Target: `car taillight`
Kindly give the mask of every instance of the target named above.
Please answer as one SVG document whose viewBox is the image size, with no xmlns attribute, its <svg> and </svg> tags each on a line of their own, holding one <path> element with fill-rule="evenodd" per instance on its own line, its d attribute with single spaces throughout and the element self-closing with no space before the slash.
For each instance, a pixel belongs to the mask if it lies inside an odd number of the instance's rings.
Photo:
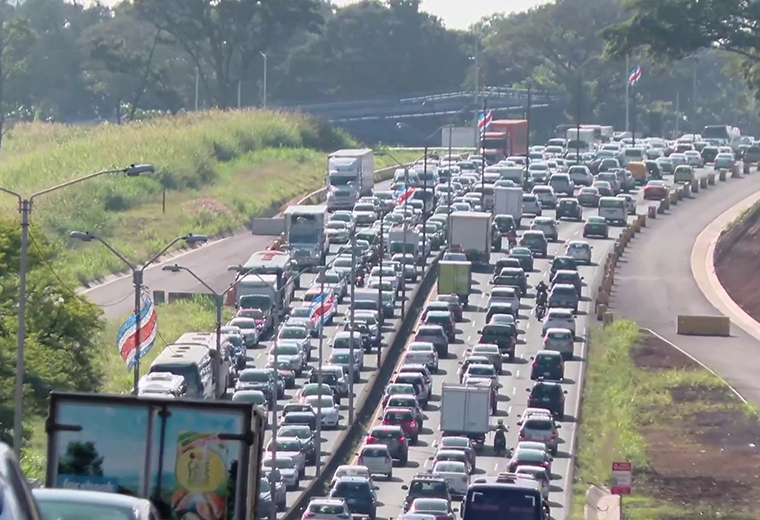
<svg viewBox="0 0 760 520">
<path fill-rule="evenodd" d="M 314 518 L 316 515 L 313 513 L 308 511 L 304 513 L 303 518 Z"/>
<path fill-rule="evenodd" d="M 368 436 L 366 439 L 366 442 L 369 443 L 373 443 L 377 440 L 372 436 Z"/>
<path fill-rule="evenodd" d="M 551 434 L 551 439 L 556 439 L 557 436 L 557 432 L 555 431 L 554 430 Z"/>
<path fill-rule="evenodd" d="M 409 426 L 411 427 L 415 427 L 416 425 L 415 421 L 414 420 L 410 420 L 412 421 L 409 421 Z"/>
<path fill-rule="evenodd" d="M 398 442 L 403 443 L 405 442 L 405 437 L 400 437 L 398 440 Z"/>
<path fill-rule="evenodd" d="M 537 363 L 535 360 L 532 364 L 532 367 L 535 368 L 539 365 Z"/>
<path fill-rule="evenodd" d="M 563 394 L 561 397 L 560 395 L 560 402 L 564 402 L 565 400 L 565 398 Z"/>
<path fill-rule="evenodd" d="M 519 433 L 519 436 L 521 439 L 525 438 L 525 432 L 521 430 Z"/>
<path fill-rule="evenodd" d="M 360 465 L 363 465 L 363 457 L 360 455 L 357 460 Z"/>
<path fill-rule="evenodd" d="M 387 425 L 388 424 L 386 420 L 384 419 L 383 418 L 382 423 L 383 425 Z"/>
</svg>

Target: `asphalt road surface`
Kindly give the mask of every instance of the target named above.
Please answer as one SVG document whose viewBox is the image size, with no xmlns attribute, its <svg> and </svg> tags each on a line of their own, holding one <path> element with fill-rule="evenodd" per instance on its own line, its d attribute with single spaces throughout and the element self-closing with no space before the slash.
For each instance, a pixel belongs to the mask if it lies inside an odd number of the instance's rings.
<svg viewBox="0 0 760 520">
<path fill-rule="evenodd" d="M 433 394 L 425 414 L 424 428 L 417 444 L 410 447 L 409 460 L 403 468 L 396 463 L 392 482 L 378 481 L 378 518 L 395 518 L 403 512 L 403 502 L 406 492 L 401 486 L 409 483 L 414 475 L 429 470 L 441 435 L 439 430 L 441 390 L 443 383 L 459 383 L 457 371 L 469 348 L 478 342 L 478 332 L 485 323 L 486 304 L 490 287 L 491 273 L 474 273 L 474 293 L 458 327 L 457 339 L 450 347 L 449 358 L 441 359 L 438 374 L 433 376 L 434 383 Z M 606 255 L 612 250 L 615 238 L 620 234 L 621 227 L 610 227 L 610 239 L 586 239 L 593 247 L 592 266 L 580 266 L 579 271 L 586 284 L 576 321 L 575 357 L 565 363 L 565 379 L 562 384 L 566 391 L 565 418 L 561 422 L 559 451 L 552 465 L 553 477 L 549 499 L 554 519 L 563 519 L 567 517 L 572 496 L 571 484 L 573 460 L 572 456 L 577 426 L 576 417 L 580 396 L 580 382 L 586 355 L 585 335 L 594 317 L 590 298 L 601 280 L 601 272 Z M 523 298 L 519 326 L 522 333 L 518 340 L 515 363 L 505 363 L 505 374 L 498 379 L 502 386 L 497 414 L 491 417 L 493 425 L 500 417 L 508 427 L 507 446 L 516 446 L 519 429 L 517 423 L 526 406 L 528 391 L 534 382 L 530 380 L 530 357 L 543 347 L 541 332 L 542 324 L 533 316 L 534 294 L 530 289 L 527 298 Z M 562 254 L 565 248 L 565 241 L 582 240 L 582 222 L 561 221 L 559 227 L 559 241 L 549 245 L 549 259 L 536 259 L 533 273 L 529 273 L 529 284 L 532 288 L 543 278 L 548 284 L 548 273 L 553 255 Z M 492 448 L 493 437 L 489 434 L 485 449 L 478 456 L 476 474 L 493 475 L 507 468 L 508 458 L 494 455 Z M 649 203 L 644 204 L 640 190 L 633 193 L 639 205 L 638 213 L 645 213 Z M 596 209 L 585 208 L 584 218 L 596 214 Z M 491 258 L 492 264 L 506 254 L 494 253 Z M 375 414 L 378 419 L 382 412 L 379 407 Z M 554 211 L 545 211 L 545 215 L 553 216 Z M 530 220 L 524 220 L 523 226 L 530 225 Z"/>
<path fill-rule="evenodd" d="M 144 284 L 150 291 L 157 290 L 171 292 L 206 293 L 206 289 L 187 274 L 176 274 L 160 270 L 162 265 L 175 262 L 190 269 L 219 293 L 224 290 L 234 281 L 235 273 L 227 271 L 228 266 L 246 263 L 251 254 L 263 250 L 272 243 L 275 237 L 269 236 L 254 235 L 249 232 L 243 232 L 210 243 L 193 250 L 189 250 L 167 258 L 147 268 L 144 275 Z M 82 291 L 89 301 L 99 306 L 108 320 L 121 318 L 133 311 L 134 293 L 131 275 L 110 279 L 105 283 Z M 375 185 L 378 190 L 388 190 L 392 181 L 383 181 Z M 102 247 L 100 244 L 92 247 Z"/>
<path fill-rule="evenodd" d="M 623 257 L 626 262 L 619 264 L 615 288 L 611 302 L 613 312 L 637 322 L 641 326 L 651 329 L 677 345 L 725 378 L 735 389 L 756 406 L 760 406 L 760 358 L 757 354 L 760 348 L 757 340 L 736 326 L 732 326 L 730 338 L 716 338 L 676 335 L 677 315 L 715 315 L 719 314 L 702 293 L 692 275 L 690 264 L 691 251 L 696 238 L 706 226 L 721 214 L 759 189 L 758 182 L 760 175 L 754 173 L 739 179 L 730 179 L 706 190 L 701 190 L 693 199 L 681 202 L 672 214 L 656 220 L 635 238 Z"/>
</svg>

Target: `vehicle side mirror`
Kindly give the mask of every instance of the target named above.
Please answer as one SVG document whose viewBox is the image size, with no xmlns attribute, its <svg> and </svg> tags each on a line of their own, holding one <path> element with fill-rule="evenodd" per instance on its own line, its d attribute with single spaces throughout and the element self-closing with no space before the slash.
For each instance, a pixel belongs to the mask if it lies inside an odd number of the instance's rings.
<svg viewBox="0 0 760 520">
<path fill-rule="evenodd" d="M 569 393 L 565 390 L 565 391 L 562 392 L 565 394 Z"/>
<path fill-rule="evenodd" d="M 562 426 L 561 424 L 557 424 L 555 425 L 556 429 L 560 429 Z"/>
<path fill-rule="evenodd" d="M 403 490 L 407 490 L 409 489 L 408 485 L 402 485 L 401 488 Z"/>
<path fill-rule="evenodd" d="M 482 334 L 484 332 L 482 330 L 478 330 L 477 332 L 478 334 Z"/>
</svg>

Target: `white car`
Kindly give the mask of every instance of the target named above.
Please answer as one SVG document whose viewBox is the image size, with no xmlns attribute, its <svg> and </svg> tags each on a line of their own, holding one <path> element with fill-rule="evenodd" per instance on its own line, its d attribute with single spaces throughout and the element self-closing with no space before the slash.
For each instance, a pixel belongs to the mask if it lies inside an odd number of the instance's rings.
<svg viewBox="0 0 760 520">
<path fill-rule="evenodd" d="M 332 428 L 336 428 L 338 425 L 340 417 L 339 410 L 339 406 L 335 404 L 333 397 L 324 395 L 320 398 L 319 394 L 318 395 L 310 396 L 305 399 L 306 403 L 312 406 L 312 407 L 317 414 L 321 413 L 321 421 L 323 427 Z"/>
<path fill-rule="evenodd" d="M 625 204 L 627 211 L 628 215 L 636 215 L 637 209 L 637 204 L 633 196 L 627 193 L 619 194 L 618 193 L 617 198 L 625 199 Z"/>
<path fill-rule="evenodd" d="M 532 194 L 536 196 L 541 202 L 542 207 L 555 208 L 557 203 L 557 198 L 556 194 L 553 189 L 549 186 L 542 185 L 540 186 L 535 186 L 532 191 Z"/>
<path fill-rule="evenodd" d="M 701 155 L 699 151 L 693 150 L 687 150 L 684 154 L 686 157 L 688 165 L 695 167 L 702 167 L 703 163 Z"/>
<path fill-rule="evenodd" d="M 670 161 L 674 164 L 674 168 L 680 165 L 688 165 L 688 159 L 685 154 L 681 153 L 672 153 L 669 157 Z"/>
<path fill-rule="evenodd" d="M 303 478 L 305 474 L 305 468 L 306 462 L 305 457 L 300 440 L 297 438 L 276 438 L 277 457 L 290 457 L 294 462 L 298 472 L 299 478 Z M 265 450 L 270 454 L 273 446 L 273 440 L 270 439 Z"/>
<path fill-rule="evenodd" d="M 529 229 L 534 230 L 542 231 L 548 241 L 558 241 L 558 230 L 556 221 L 550 217 L 536 217 L 531 225 Z"/>
<path fill-rule="evenodd" d="M 377 214 L 375 205 L 369 201 L 355 204 L 352 214 L 357 226 L 364 225 L 368 226 L 374 224 L 377 219 Z"/>
<path fill-rule="evenodd" d="M 297 466 L 291 457 L 283 456 L 278 453 L 276 459 L 269 457 L 262 462 L 262 471 L 268 474 L 275 466 L 279 472 L 281 480 L 284 482 L 288 490 L 295 490 L 299 487 L 300 481 Z"/>
<path fill-rule="evenodd" d="M 538 216 L 542 216 L 542 204 L 540 200 L 536 195 L 530 194 L 525 194 L 523 197 L 523 205 L 522 209 L 524 214 Z"/>
<path fill-rule="evenodd" d="M 371 475 L 382 475 L 389 480 L 392 479 L 393 471 L 392 457 L 387 446 L 383 444 L 365 444 L 360 450 L 358 455 L 357 462 L 360 466 L 365 466 Z"/>
<path fill-rule="evenodd" d="M 590 265 L 592 261 L 592 247 L 588 242 L 582 241 L 570 241 L 566 247 L 564 255 L 573 258 L 578 264 Z"/>
<path fill-rule="evenodd" d="M 511 305 L 513 309 L 519 309 L 520 305 L 520 300 L 516 288 L 512 287 L 505 287 L 501 286 L 499 287 L 494 287 L 491 292 L 487 305 L 489 308 L 492 303 L 507 303 Z"/>
<path fill-rule="evenodd" d="M 298 376 L 302 373 L 305 363 L 303 352 L 297 343 L 281 343 L 271 346 L 267 361 L 269 363 L 274 363 L 275 359 L 275 352 L 277 360 L 289 362 Z"/>
<path fill-rule="evenodd" d="M 546 330 L 544 337 L 544 350 L 559 352 L 564 360 L 572 359 L 574 354 L 574 333 L 568 329 L 564 328 L 550 328 Z"/>
<path fill-rule="evenodd" d="M 443 477 L 447 483 L 451 494 L 455 496 L 462 496 L 466 495 L 470 480 L 465 463 L 456 461 L 440 461 L 435 464 L 432 471 L 432 475 Z"/>
<path fill-rule="evenodd" d="M 575 317 L 570 309 L 554 308 L 548 310 L 544 320 L 541 334 L 543 337 L 550 328 L 561 328 L 570 330 L 575 336 L 576 330 Z"/>
<path fill-rule="evenodd" d="M 348 227 L 350 232 L 353 232 L 355 228 L 355 222 L 351 211 L 342 210 L 338 210 L 333 213 L 330 217 L 329 222 L 338 221 L 346 223 Z"/>
<path fill-rule="evenodd" d="M 349 242 L 351 233 L 347 223 L 339 221 L 331 221 L 326 224 L 325 233 L 328 243 L 345 244 Z"/>
<path fill-rule="evenodd" d="M 342 498 L 326 498 L 321 497 L 317 498 L 312 498 L 302 516 L 302 520 L 344 520 L 351 517 L 350 511 L 346 501 Z"/>
<path fill-rule="evenodd" d="M 569 168 L 569 174 L 570 178 L 576 186 L 590 186 L 593 182 L 593 176 L 587 166 L 583 165 L 575 165 Z"/>
<path fill-rule="evenodd" d="M 403 365 L 418 364 L 426 366 L 431 373 L 435 373 L 438 371 L 439 359 L 437 353 L 433 344 L 425 342 L 413 342 L 407 350 L 404 356 Z M 433 350 L 428 349 L 428 344 L 432 349 Z M 414 345 L 414 349 L 410 348 Z"/>
<path fill-rule="evenodd" d="M 531 478 L 536 480 L 542 485 L 542 495 L 545 499 L 548 498 L 550 489 L 550 478 L 546 469 L 542 467 L 522 465 L 515 470 L 515 474 L 521 477 Z"/>
</svg>

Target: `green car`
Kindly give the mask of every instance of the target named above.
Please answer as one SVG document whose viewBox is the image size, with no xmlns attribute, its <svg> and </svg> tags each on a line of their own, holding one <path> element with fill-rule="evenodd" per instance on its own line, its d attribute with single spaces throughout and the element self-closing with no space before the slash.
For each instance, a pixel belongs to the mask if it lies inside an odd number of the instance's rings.
<svg viewBox="0 0 760 520">
<path fill-rule="evenodd" d="M 579 221 L 579 222 L 583 220 L 583 210 L 579 203 L 576 199 L 563 198 L 559 200 L 556 210 L 556 216 L 557 220 L 564 218 L 568 218 Z"/>
<path fill-rule="evenodd" d="M 609 237 L 609 227 L 604 217 L 593 216 L 595 217 L 589 217 L 584 226 L 583 231 L 583 237 L 588 237 L 595 236 L 605 238 L 605 239 Z"/>
</svg>

